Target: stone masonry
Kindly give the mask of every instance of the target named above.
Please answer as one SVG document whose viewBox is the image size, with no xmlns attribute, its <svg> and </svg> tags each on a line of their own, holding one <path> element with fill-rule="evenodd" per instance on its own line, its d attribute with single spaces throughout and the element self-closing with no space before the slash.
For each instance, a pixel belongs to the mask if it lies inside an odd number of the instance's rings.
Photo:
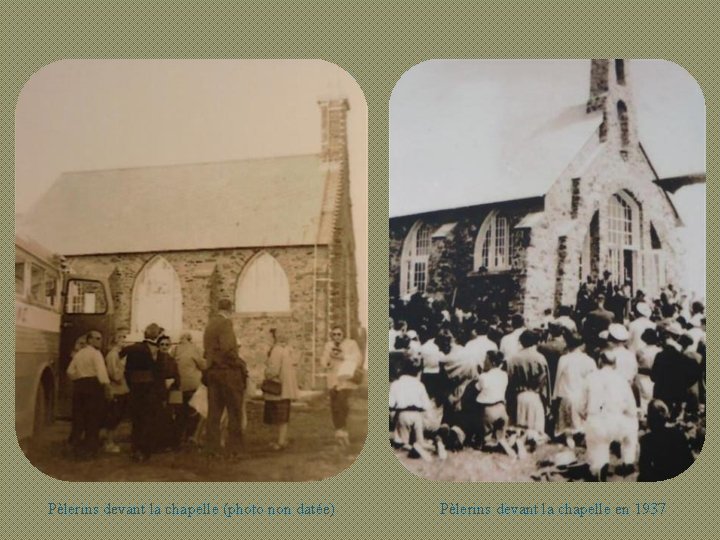
<svg viewBox="0 0 720 540">
<path fill-rule="evenodd" d="M 328 265 L 327 247 L 317 247 L 318 271 L 314 270 L 315 247 L 308 246 L 268 248 L 263 249 L 275 258 L 286 272 L 290 287 L 291 311 L 283 314 L 252 314 L 234 313 L 233 320 L 236 332 L 242 344 L 241 354 L 246 360 L 255 380 L 261 380 L 263 366 L 270 343 L 269 329 L 273 327 L 285 327 L 289 339 L 301 354 L 300 383 L 306 387 L 310 386 L 313 359 L 318 361 L 328 334 L 328 296 L 324 286 L 317 293 L 317 299 L 313 298 L 315 277 L 326 278 Z M 248 261 L 262 250 L 247 248 L 170 252 L 161 253 L 178 275 L 182 287 L 183 330 L 202 332 L 220 297 L 234 298 L 237 281 Z M 95 255 L 68 258 L 69 263 L 74 272 L 84 275 L 109 278 L 115 313 L 116 327 L 130 327 L 133 287 L 136 279 L 144 266 L 155 257 L 154 253 Z M 315 349 L 313 352 L 313 311 L 315 318 Z"/>
<path fill-rule="evenodd" d="M 433 240 L 429 263 L 427 294 L 448 301 L 459 298 L 466 304 L 503 276 L 514 283 L 505 299 L 509 309 L 523 313 L 530 324 L 539 324 L 545 310 L 563 304 L 574 304 L 579 286 L 581 258 L 589 234 L 590 267 L 582 269 L 584 275 L 597 275 L 609 266 L 608 237 L 609 204 L 615 194 L 621 193 L 632 200 L 639 211 L 639 240 L 634 253 L 638 261 L 635 269 L 646 293 L 654 295 L 664 283 L 660 283 L 653 264 L 653 250 L 661 246 L 665 264 L 666 281 L 676 281 L 682 249 L 677 239 L 676 229 L 680 221 L 665 191 L 655 182 L 658 178 L 638 139 L 633 103 L 628 82 L 631 74 L 626 61 L 592 60 L 591 65 L 590 90 L 586 110 L 587 114 L 602 114 L 602 123 L 544 195 L 536 198 L 400 217 L 390 219 L 390 296 L 398 298 L 400 290 L 400 272 L 404 240 L 418 219 L 435 230 L 445 223 L 457 223 L 444 238 Z M 478 275 L 472 267 L 475 242 L 483 220 L 493 209 L 508 217 L 512 239 L 511 268 L 493 275 Z M 515 226 L 530 212 L 537 213 L 527 228 L 519 229 Z"/>
</svg>

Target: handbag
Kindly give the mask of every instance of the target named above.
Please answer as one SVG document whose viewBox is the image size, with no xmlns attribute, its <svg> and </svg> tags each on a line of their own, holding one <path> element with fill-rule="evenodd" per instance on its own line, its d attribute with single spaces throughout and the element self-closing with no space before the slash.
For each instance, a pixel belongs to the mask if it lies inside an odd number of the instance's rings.
<svg viewBox="0 0 720 540">
<path fill-rule="evenodd" d="M 207 387 L 202 383 L 197 389 L 189 401 L 189 405 L 199 413 L 202 418 L 207 418 L 208 410 Z"/>
<path fill-rule="evenodd" d="M 280 381 L 273 379 L 264 379 L 262 383 L 261 388 L 262 392 L 272 395 L 280 395 L 282 392 L 282 384 Z"/>
<path fill-rule="evenodd" d="M 352 383 L 356 384 L 360 384 L 362 383 L 364 378 L 365 372 L 362 368 L 356 368 L 350 380 Z"/>
</svg>

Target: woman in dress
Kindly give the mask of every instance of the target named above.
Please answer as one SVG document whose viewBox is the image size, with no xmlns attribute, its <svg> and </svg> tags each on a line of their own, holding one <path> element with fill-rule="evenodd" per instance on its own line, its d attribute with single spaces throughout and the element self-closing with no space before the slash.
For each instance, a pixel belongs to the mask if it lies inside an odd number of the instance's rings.
<svg viewBox="0 0 720 540">
<path fill-rule="evenodd" d="M 583 432 L 583 425 L 579 410 L 587 375 L 597 369 L 595 361 L 584 352 L 582 337 L 577 332 L 568 332 L 566 338 L 569 352 L 560 357 L 552 396 L 558 403 L 556 408 L 557 412 L 557 419 L 555 429 L 556 436 L 564 438 L 566 445 L 570 448 L 575 448 L 575 435 Z"/>
<path fill-rule="evenodd" d="M 273 343 L 268 353 L 265 372 L 265 379 L 280 382 L 280 394 L 262 393 L 265 401 L 264 414 L 264 423 L 277 426 L 277 441 L 270 446 L 275 450 L 281 450 L 289 445 L 288 432 L 290 413 L 290 403 L 299 397 L 296 370 L 298 360 L 296 351 L 288 344 L 287 339 L 283 332 L 275 327 L 270 332 Z"/>
</svg>

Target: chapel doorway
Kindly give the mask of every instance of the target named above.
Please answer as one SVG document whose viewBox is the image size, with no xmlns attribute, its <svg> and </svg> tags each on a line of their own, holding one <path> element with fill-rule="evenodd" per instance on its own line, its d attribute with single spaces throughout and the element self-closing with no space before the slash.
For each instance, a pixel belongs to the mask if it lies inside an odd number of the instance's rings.
<svg viewBox="0 0 720 540">
<path fill-rule="evenodd" d="M 629 249 L 625 249 L 623 253 L 623 283 L 629 283 L 634 290 L 634 283 L 635 283 L 633 270 L 634 266 L 633 263 L 635 252 Z"/>
</svg>

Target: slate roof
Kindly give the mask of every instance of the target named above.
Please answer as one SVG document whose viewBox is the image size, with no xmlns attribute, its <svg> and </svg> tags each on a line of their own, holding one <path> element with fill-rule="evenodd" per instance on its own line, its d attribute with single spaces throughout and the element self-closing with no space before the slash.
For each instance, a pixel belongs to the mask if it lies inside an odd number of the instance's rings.
<svg viewBox="0 0 720 540">
<path fill-rule="evenodd" d="M 582 148 L 596 132 L 602 122 L 602 112 L 587 114 L 584 105 L 568 107 L 551 122 L 542 126 L 520 143 L 507 147 L 504 157 L 504 172 L 501 182 L 494 186 L 493 194 L 487 198 L 488 202 L 497 202 L 544 195 L 570 164 Z"/>
<path fill-rule="evenodd" d="M 24 217 L 22 227 L 28 234 L 56 252 L 67 255 L 168 251 L 241 247 L 287 246 L 329 243 L 334 220 L 336 195 L 339 183 L 335 174 L 323 169 L 319 155 L 297 156 L 225 162 L 65 173 Z"/>
<path fill-rule="evenodd" d="M 585 114 L 589 90 L 590 60 L 534 60 L 492 61 L 432 60 L 416 66 L 404 74 L 393 92 L 390 115 L 390 216 L 398 217 L 466 205 L 495 203 L 544 195 L 565 169 L 601 123 L 600 113 Z M 693 139 L 695 132 L 676 119 L 683 116 L 685 109 L 673 110 L 680 103 L 696 103 L 695 94 L 687 96 L 689 75 L 677 73 L 683 69 L 668 61 L 631 61 L 630 67 L 639 139 L 644 143 L 660 178 L 697 170 L 697 152 L 688 157 L 684 151 L 665 152 L 668 140 Z"/>
</svg>

